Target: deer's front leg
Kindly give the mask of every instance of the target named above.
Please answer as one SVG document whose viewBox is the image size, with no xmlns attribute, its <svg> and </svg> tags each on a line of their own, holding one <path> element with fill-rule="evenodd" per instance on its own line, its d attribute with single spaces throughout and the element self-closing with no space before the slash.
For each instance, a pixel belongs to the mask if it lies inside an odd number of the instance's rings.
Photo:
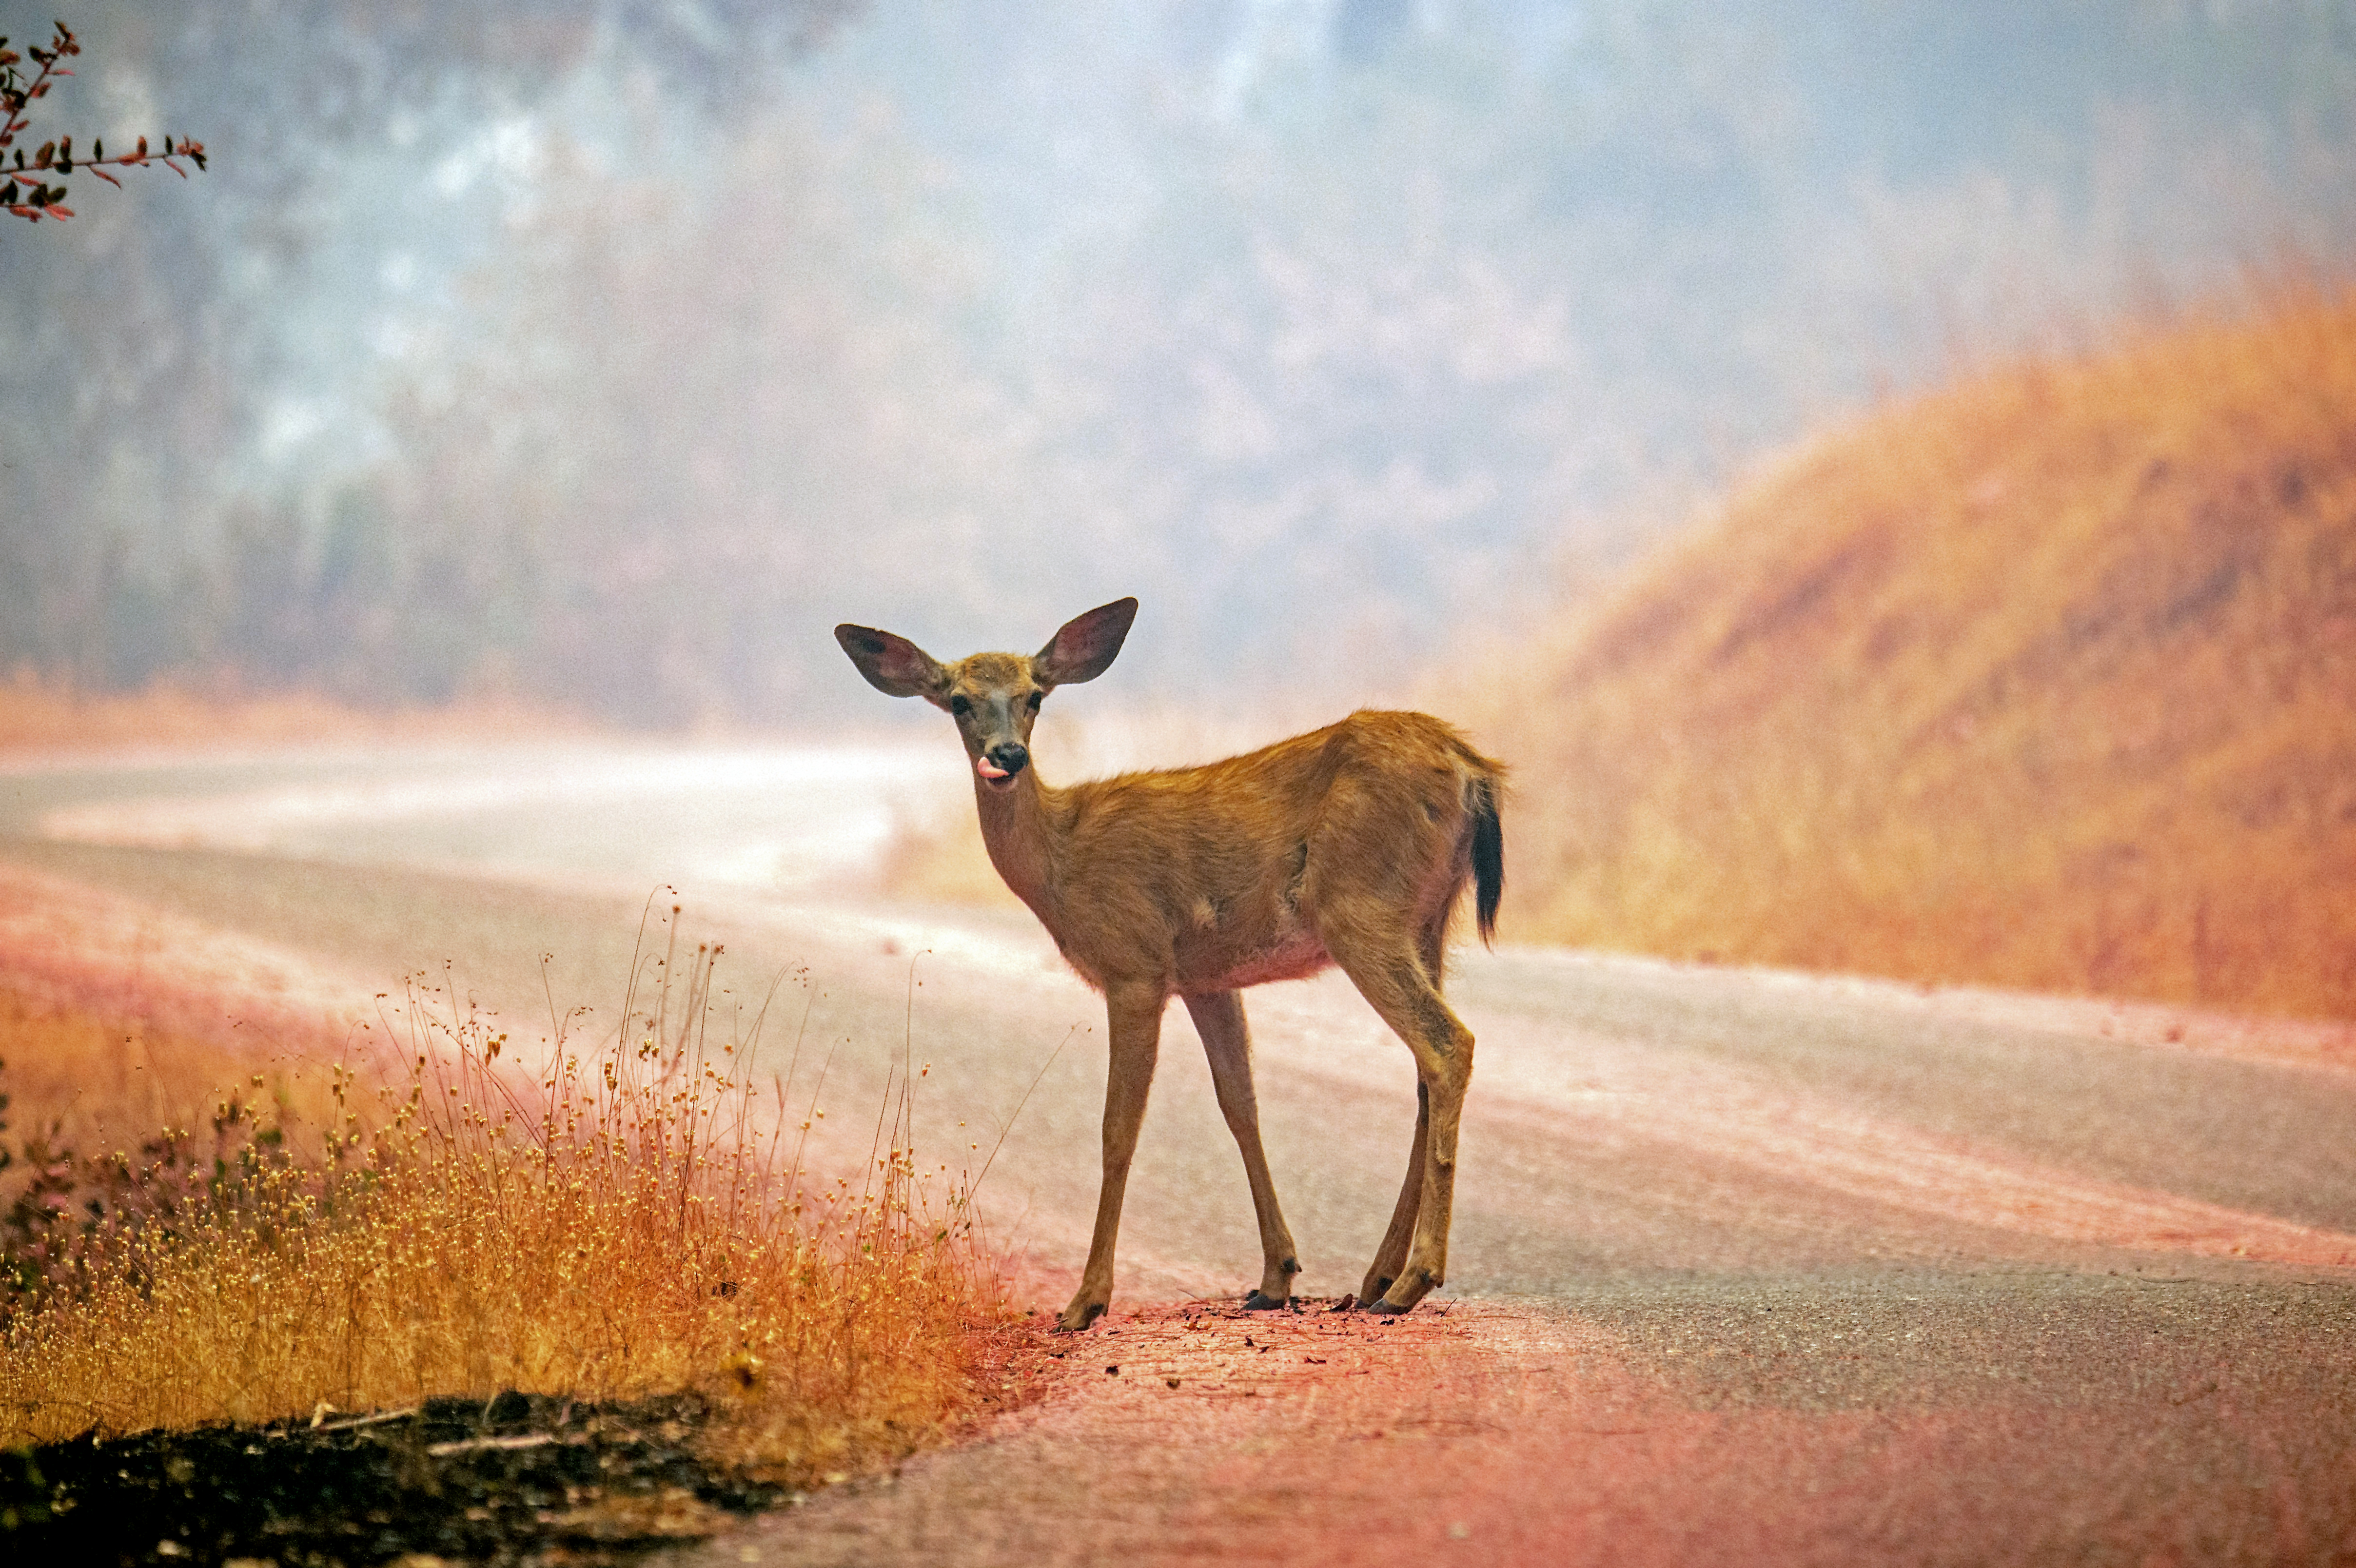
<svg viewBox="0 0 2356 1568">
<path fill-rule="evenodd" d="M 1167 993 L 1158 985 L 1129 984 L 1107 987 L 1109 1041 L 1109 1069 L 1103 1126 L 1103 1177 L 1090 1252 L 1078 1292 L 1059 1318 L 1057 1328 L 1067 1331 L 1086 1328 L 1108 1309 L 1111 1291 L 1115 1250 L 1127 1177 L 1136 1145 L 1158 1053 L 1158 1035 Z"/>
<path fill-rule="evenodd" d="M 1291 1237 L 1280 1213 L 1259 1133 L 1248 1031 L 1239 993 L 1227 990 L 1183 997 L 1205 1048 L 1220 1107 L 1243 1157 L 1263 1251 L 1263 1275 L 1258 1286 L 1244 1302 L 1248 1308 L 1266 1311 L 1289 1301 L 1292 1276 L 1300 1271 Z"/>
</svg>

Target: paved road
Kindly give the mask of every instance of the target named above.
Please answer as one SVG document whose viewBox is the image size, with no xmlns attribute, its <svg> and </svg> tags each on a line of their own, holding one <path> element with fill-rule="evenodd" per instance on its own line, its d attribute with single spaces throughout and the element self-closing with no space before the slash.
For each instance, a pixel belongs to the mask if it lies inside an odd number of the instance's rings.
<svg viewBox="0 0 2356 1568">
<path fill-rule="evenodd" d="M 2339 1030 L 1532 951 L 1464 955 L 1450 990 L 1481 1042 L 1463 1145 L 1448 1308 L 1381 1331 L 1353 1316 L 1226 1319 L 1258 1263 L 1243 1177 L 1183 1012 L 1173 1009 L 1131 1190 L 1115 1314 L 1078 1354 L 1019 1369 L 1013 1386 L 1049 1391 L 977 1441 L 821 1498 L 713 1549 L 716 1562 L 1370 1560 L 1410 1550 L 1466 1561 L 2356 1561 L 2356 1036 Z M 707 882 L 686 895 L 689 939 L 724 940 L 740 995 L 780 975 L 811 1011 L 795 1093 L 832 1050 L 819 1102 L 863 1140 L 892 1062 L 929 1062 L 916 1132 L 925 1156 L 969 1167 L 1006 1133 L 983 1196 L 1043 1305 L 1067 1291 L 1085 1247 L 1103 1063 L 1096 1006 L 1025 918 L 937 914 Z M 540 953 L 561 999 L 613 1007 L 644 903 L 594 866 L 532 881 L 458 875 L 411 837 L 390 867 L 241 851 L 9 838 L 0 858 L 241 937 L 357 990 L 448 961 L 461 985 L 519 1022 L 542 1015 Z M 1413 1120 L 1408 1057 L 1336 977 L 1252 993 L 1266 1141 L 1313 1295 L 1354 1286 L 1395 1194 Z"/>
</svg>

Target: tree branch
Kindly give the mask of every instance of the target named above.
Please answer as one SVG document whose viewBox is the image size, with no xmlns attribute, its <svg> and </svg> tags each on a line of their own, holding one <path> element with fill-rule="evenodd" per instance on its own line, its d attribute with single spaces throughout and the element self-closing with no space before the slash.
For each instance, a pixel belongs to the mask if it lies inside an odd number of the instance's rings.
<svg viewBox="0 0 2356 1568">
<path fill-rule="evenodd" d="M 27 45 L 23 56 L 9 48 L 7 38 L 0 36 L 0 210 L 34 221 L 48 218 L 62 220 L 75 216 L 63 203 L 69 192 L 61 178 L 83 168 L 120 188 L 121 182 L 106 168 L 165 166 L 186 179 L 189 162 L 201 171 L 208 166 L 203 144 L 189 138 L 164 136 L 162 152 L 151 152 L 147 137 L 140 136 L 134 152 L 107 158 L 102 139 L 92 139 L 90 157 L 76 159 L 70 134 L 45 144 L 29 158 L 18 142 L 30 124 L 32 103 L 47 95 L 57 80 L 76 74 L 59 62 L 82 52 L 74 34 L 59 20 L 48 49 Z M 27 55 L 40 68 L 28 82 L 17 68 Z M 5 160 L 14 146 L 13 167 Z M 61 177 L 59 184 L 48 183 L 52 173 Z"/>
</svg>

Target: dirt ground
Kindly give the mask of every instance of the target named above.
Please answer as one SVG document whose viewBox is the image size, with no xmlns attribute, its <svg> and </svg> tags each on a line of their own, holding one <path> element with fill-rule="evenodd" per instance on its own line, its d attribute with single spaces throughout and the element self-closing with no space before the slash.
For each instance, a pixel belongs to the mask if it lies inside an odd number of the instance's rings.
<svg viewBox="0 0 2356 1568">
<path fill-rule="evenodd" d="M 1524 951 L 1466 958 L 1450 990 L 1482 1044 L 1465 1130 L 1449 1288 L 1406 1320 L 1235 1310 L 1258 1263 L 1239 1165 L 1182 1014 L 1173 1015 L 1129 1201 L 1113 1316 L 1010 1364 L 998 1394 L 1012 1410 L 889 1476 L 851 1481 L 688 1550 L 697 1563 L 1124 1563 L 1427 1559 L 1472 1563 L 2356 1563 L 2356 1038 L 2345 1026 L 2284 1026 L 2146 1008 Z M 11 840 L 17 946 L 64 995 L 139 993 L 243 1033 L 249 1017 L 306 1018 L 342 1029 L 400 974 L 429 968 L 518 1018 L 596 993 L 626 970 L 645 899 L 217 852 L 80 847 Z M 1055 1307 L 1085 1249 L 1102 1083 L 1101 1004 L 1057 965 L 1034 925 L 979 915 L 712 898 L 695 913 L 758 986 L 779 974 L 808 1012 L 797 1098 L 816 1093 L 864 1147 L 888 1071 L 926 1065 L 919 1144 L 977 1165 L 997 1152 L 983 1196 L 996 1237 L 1032 1269 L 1022 1300 Z M 1405 1056 L 1344 985 L 1323 981 L 1253 993 L 1263 1130 L 1312 1293 L 1354 1285 L 1395 1195 L 1413 1109 Z"/>
<path fill-rule="evenodd" d="M 1469 1563 L 2328 1563 L 2356 1559 L 2356 1475 L 2348 1292 L 2282 1280 L 2261 1291 L 2170 1277 L 1962 1276 L 1733 1283 L 1604 1294 L 1569 1311 L 1560 1305 L 1472 1301 L 1389 1322 L 1324 1310 L 1246 1315 L 1229 1304 L 1145 1306 L 1087 1336 L 1054 1339 L 1043 1395 L 959 1445 L 756 1520 L 700 1549 L 697 1564 Z"/>
</svg>

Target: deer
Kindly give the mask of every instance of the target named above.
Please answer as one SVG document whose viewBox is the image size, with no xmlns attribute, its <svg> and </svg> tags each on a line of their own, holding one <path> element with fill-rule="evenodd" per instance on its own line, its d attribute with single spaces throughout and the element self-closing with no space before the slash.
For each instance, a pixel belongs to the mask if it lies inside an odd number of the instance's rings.
<svg viewBox="0 0 2356 1568">
<path fill-rule="evenodd" d="M 1067 621 L 1034 656 L 983 651 L 944 665 L 902 636 L 846 622 L 834 635 L 866 682 L 892 697 L 919 697 L 952 716 L 968 757 L 987 854 L 1010 889 L 1036 915 L 1070 966 L 1105 998 L 1109 1057 L 1099 1198 L 1087 1266 L 1056 1329 L 1084 1331 L 1109 1308 L 1122 1204 L 1171 997 L 1184 1003 L 1208 1058 L 1217 1101 L 1242 1155 L 1262 1246 L 1263 1275 L 1243 1304 L 1253 1311 L 1287 1307 L 1300 1266 L 1262 1149 L 1242 989 L 1339 968 L 1412 1054 L 1419 1084 L 1412 1152 L 1392 1218 L 1354 1301 L 1373 1314 L 1403 1315 L 1444 1281 L 1460 1123 L 1475 1039 L 1441 995 L 1449 930 L 1468 881 L 1483 944 L 1492 943 L 1504 881 L 1500 799 L 1506 772 L 1446 723 L 1422 713 L 1361 710 L 1333 725 L 1210 765 L 1130 773 L 1056 789 L 1042 780 L 1029 748 L 1035 721 L 1051 692 L 1100 677 L 1122 649 L 1139 606 L 1127 596 Z"/>
</svg>

